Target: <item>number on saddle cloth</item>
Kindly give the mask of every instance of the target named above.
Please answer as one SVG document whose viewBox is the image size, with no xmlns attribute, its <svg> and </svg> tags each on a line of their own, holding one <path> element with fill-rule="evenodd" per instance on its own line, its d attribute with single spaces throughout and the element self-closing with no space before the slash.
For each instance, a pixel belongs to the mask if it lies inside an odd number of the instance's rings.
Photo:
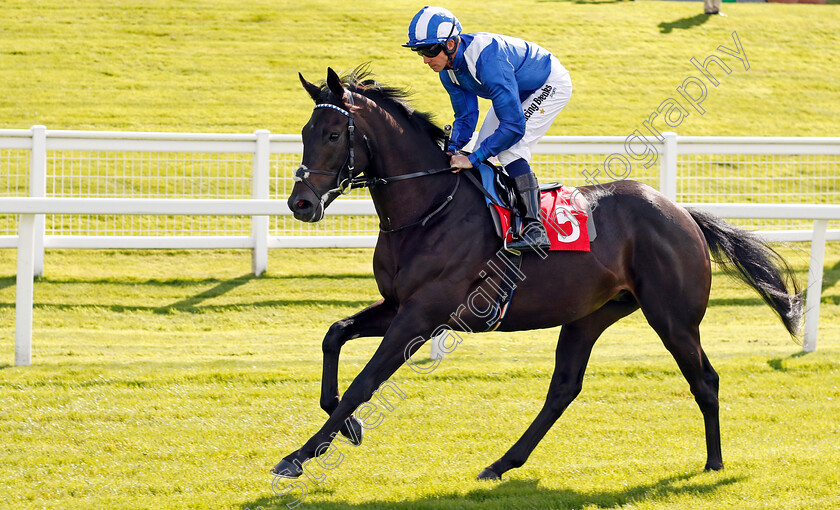
<svg viewBox="0 0 840 510">
<path fill-rule="evenodd" d="M 513 185 L 513 181 L 502 167 L 498 167 L 485 160 L 478 168 L 485 199 L 491 215 L 497 235 L 502 239 L 508 238 L 511 231 L 516 232 L 521 228 L 521 214 L 518 206 L 516 189 Z M 559 183 L 540 184 L 540 191 L 544 193 L 559 189 L 564 187 Z M 595 239 L 594 224 L 590 213 L 586 223 L 589 231 L 590 241 Z M 474 177 L 469 177 L 476 183 Z"/>
</svg>

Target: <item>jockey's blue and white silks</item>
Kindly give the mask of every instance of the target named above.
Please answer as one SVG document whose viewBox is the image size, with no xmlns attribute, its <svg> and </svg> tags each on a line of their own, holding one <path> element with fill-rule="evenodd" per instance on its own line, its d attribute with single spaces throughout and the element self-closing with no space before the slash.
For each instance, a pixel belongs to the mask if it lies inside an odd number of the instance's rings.
<svg viewBox="0 0 840 510">
<path fill-rule="evenodd" d="M 409 41 L 402 46 L 409 47 L 431 45 L 444 42 L 448 39 L 461 33 L 462 28 L 460 23 L 454 15 L 448 10 L 444 8 L 426 6 L 417 13 L 411 21 L 408 30 Z"/>
<path fill-rule="evenodd" d="M 519 157 L 530 160 L 530 147 L 546 133 L 552 121 L 568 102 L 571 94 L 571 81 L 565 68 L 546 50 L 538 45 L 517 38 L 489 33 L 474 33 L 460 35 L 460 43 L 452 61 L 451 68 L 439 73 L 442 84 L 449 93 L 455 116 L 449 150 L 456 150 L 465 146 L 472 136 L 477 124 L 479 113 L 477 97 L 492 100 L 493 108 L 488 114 L 470 161 L 476 168 L 483 160 L 497 155 L 504 166 Z M 513 150 L 512 154 L 501 154 L 517 145 L 523 145 L 522 150 Z"/>
</svg>

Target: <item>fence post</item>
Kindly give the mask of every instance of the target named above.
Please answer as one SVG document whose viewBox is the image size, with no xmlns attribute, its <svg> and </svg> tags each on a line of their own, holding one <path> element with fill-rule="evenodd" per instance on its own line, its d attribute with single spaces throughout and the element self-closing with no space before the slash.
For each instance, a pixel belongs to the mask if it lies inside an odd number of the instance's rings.
<svg viewBox="0 0 840 510">
<path fill-rule="evenodd" d="M 270 153 L 270 131 L 263 129 L 255 130 L 256 140 L 256 148 L 253 161 L 252 180 L 252 199 L 269 199 Z M 268 229 L 269 221 L 268 216 L 252 216 L 252 236 L 253 240 L 252 259 L 252 273 L 257 277 L 267 270 L 268 258 Z"/>
<path fill-rule="evenodd" d="M 445 352 L 443 344 L 445 342 L 448 332 L 444 331 L 437 335 L 430 338 L 430 358 L 443 360 L 445 356 Z"/>
<path fill-rule="evenodd" d="M 21 214 L 19 220 L 19 227 L 17 253 L 16 301 L 15 310 L 15 366 L 27 366 L 31 364 L 32 327 L 33 314 L 34 282 L 36 236 L 35 236 L 36 214 Z"/>
<path fill-rule="evenodd" d="M 803 351 L 812 353 L 816 350 L 819 319 L 819 315 L 823 275 L 826 233 L 828 220 L 815 220 L 812 238 L 808 283 L 806 294 Z"/>
<path fill-rule="evenodd" d="M 30 156 L 29 197 L 46 197 L 46 127 L 42 125 L 36 125 L 31 127 L 32 137 L 32 148 Z M 33 271 L 34 276 L 42 276 L 44 269 L 44 246 L 45 224 L 45 215 L 39 214 L 35 216 L 34 225 Z"/>
<path fill-rule="evenodd" d="M 673 201 L 677 201 L 677 134 L 673 132 L 662 132 L 663 140 L 663 152 L 660 162 L 660 192 Z"/>
</svg>

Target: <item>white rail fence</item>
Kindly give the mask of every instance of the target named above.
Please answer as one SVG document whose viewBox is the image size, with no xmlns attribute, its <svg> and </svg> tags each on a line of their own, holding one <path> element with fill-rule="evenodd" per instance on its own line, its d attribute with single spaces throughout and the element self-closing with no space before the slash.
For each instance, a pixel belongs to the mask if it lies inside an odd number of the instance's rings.
<svg viewBox="0 0 840 510">
<path fill-rule="evenodd" d="M 291 176 L 301 157 L 302 147 L 299 135 L 273 135 L 263 129 L 251 134 L 205 134 L 57 131 L 37 125 L 30 130 L 0 130 L 0 248 L 18 248 L 16 364 L 29 364 L 31 357 L 32 279 L 43 272 L 44 248 L 243 248 L 252 250 L 253 272 L 258 275 L 267 269 L 268 249 L 288 247 L 340 247 L 373 246 L 379 227 L 371 201 L 361 190 L 332 204 L 329 217 L 318 224 L 305 224 L 292 219 L 285 203 L 292 186 Z M 825 239 L 840 239 L 840 138 L 683 137 L 664 132 L 661 141 L 636 137 L 546 137 L 537 148 L 532 164 L 542 182 L 559 181 L 572 185 L 629 177 L 653 185 L 675 200 L 701 207 L 777 241 L 812 240 L 804 350 L 815 350 Z"/>
</svg>

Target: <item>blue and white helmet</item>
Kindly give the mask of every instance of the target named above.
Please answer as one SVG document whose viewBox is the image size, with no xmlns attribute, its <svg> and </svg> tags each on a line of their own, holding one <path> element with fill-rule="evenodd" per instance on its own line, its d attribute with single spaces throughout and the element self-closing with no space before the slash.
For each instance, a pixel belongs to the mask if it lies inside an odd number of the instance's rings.
<svg viewBox="0 0 840 510">
<path fill-rule="evenodd" d="M 402 46 L 409 48 L 432 45 L 439 43 L 444 43 L 448 40 L 459 35 L 462 30 L 460 22 L 449 10 L 441 7 L 425 6 L 411 20 L 408 31 L 408 42 Z"/>
</svg>

